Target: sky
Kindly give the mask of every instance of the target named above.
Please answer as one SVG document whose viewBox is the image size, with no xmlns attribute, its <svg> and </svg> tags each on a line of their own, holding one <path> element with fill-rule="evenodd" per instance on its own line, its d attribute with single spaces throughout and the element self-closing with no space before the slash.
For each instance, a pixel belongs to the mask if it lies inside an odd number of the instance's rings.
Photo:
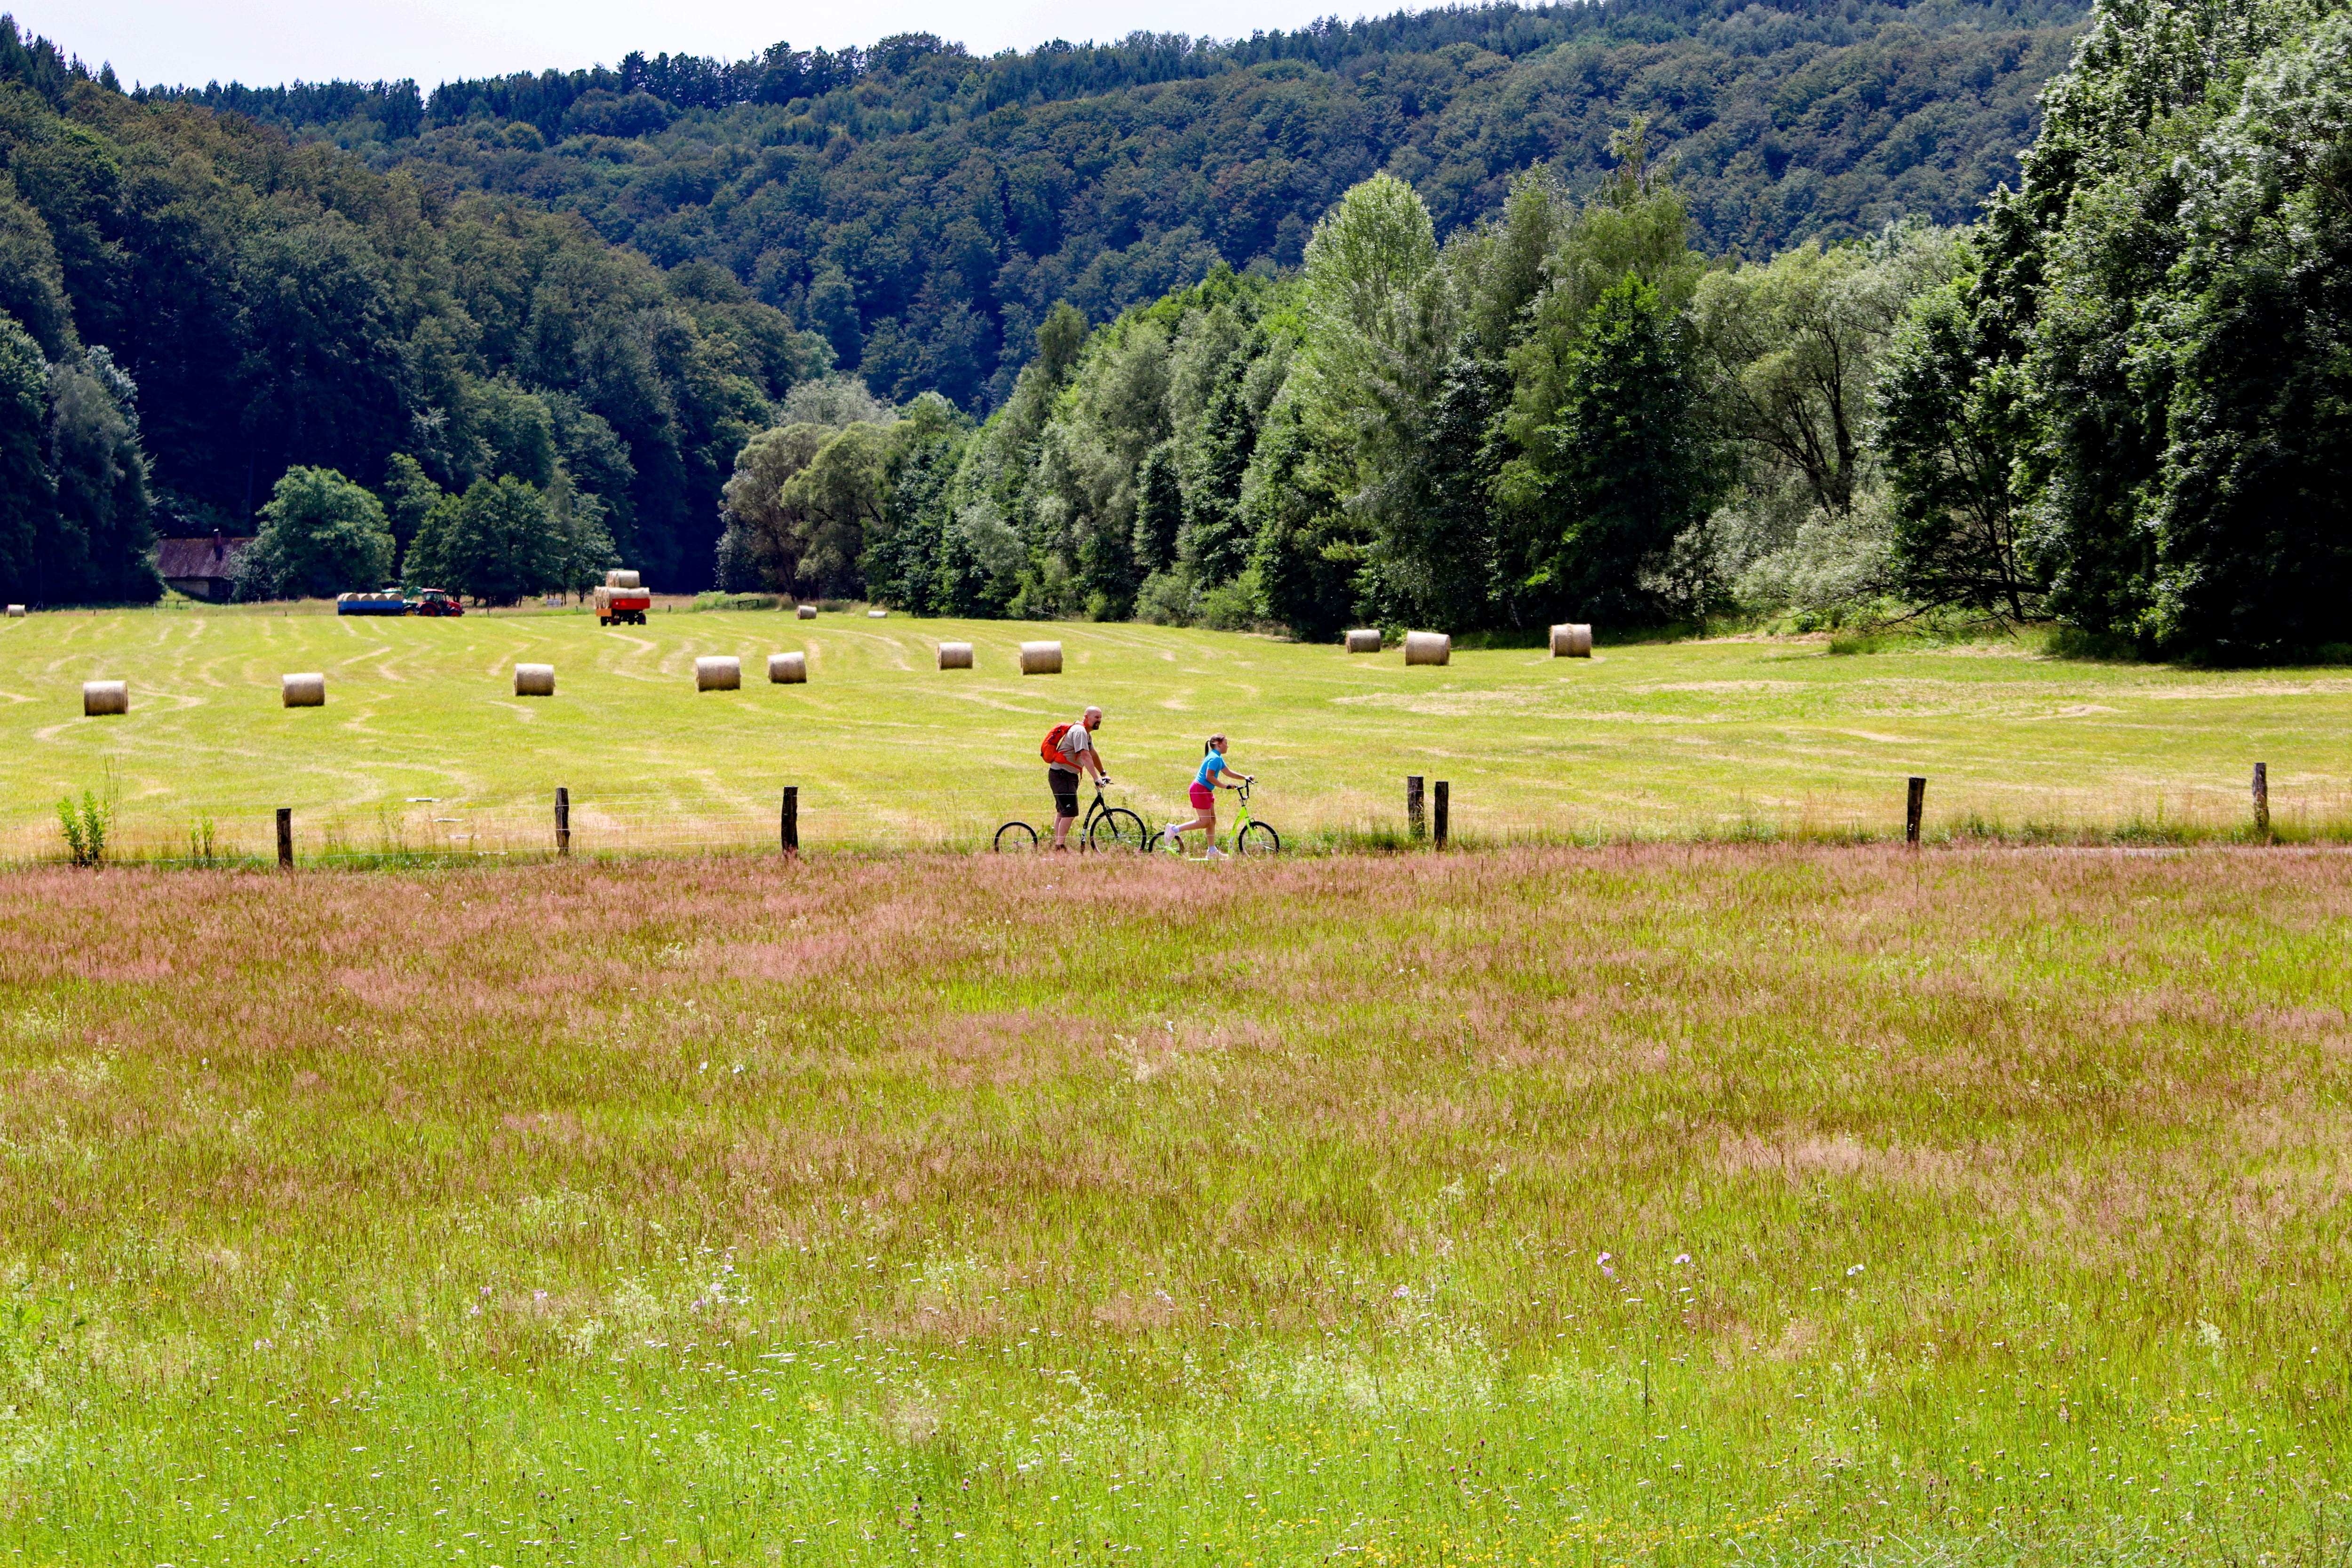
<svg viewBox="0 0 2352 1568">
<path fill-rule="evenodd" d="M 1063 38 L 1109 40 L 1139 29 L 1226 37 L 1300 26 L 1332 11 L 1349 16 L 1405 8 L 1396 0 L 1372 6 L 1331 0 L 872 0 L 861 5 L 761 5 L 744 0 L 684 0 L 652 7 L 638 0 L 0 0 L 23 31 L 47 36 L 92 68 L 110 61 L 124 83 L 201 85 L 211 79 L 268 86 L 292 80 L 416 79 L 428 92 L 440 80 L 616 63 L 631 49 L 743 58 L 782 39 L 802 49 L 864 45 L 895 33 L 929 31 L 982 54 Z"/>
</svg>

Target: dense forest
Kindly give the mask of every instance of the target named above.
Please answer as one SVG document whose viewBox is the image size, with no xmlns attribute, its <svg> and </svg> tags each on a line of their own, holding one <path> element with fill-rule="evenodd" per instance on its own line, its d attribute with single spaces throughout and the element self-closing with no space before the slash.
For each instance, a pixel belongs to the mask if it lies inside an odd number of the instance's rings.
<svg viewBox="0 0 2352 1568">
<path fill-rule="evenodd" d="M 1223 43 L 1173 37 L 979 58 L 925 35 L 835 54 L 777 47 L 743 62 L 634 55 L 612 68 L 445 83 L 426 96 L 410 83 L 143 90 L 142 99 L 224 108 L 339 147 L 448 197 L 477 192 L 582 216 L 599 234 L 669 267 L 709 260 L 831 343 L 842 365 L 896 403 L 932 390 L 975 416 L 1002 405 L 1048 310 L 1066 299 L 1095 323 L 1203 278 L 1220 260 L 1239 272 L 1296 269 L 1313 225 L 1348 188 L 1383 169 L 1415 185 L 1443 237 L 1497 213 L 1515 174 L 1546 162 L 1572 194 L 1598 188 L 1612 132 L 1639 114 L 1673 170 L 1699 246 L 1766 254 L 1807 237 L 1859 237 L 1906 215 L 1946 225 L 1967 222 L 2033 135 L 2038 89 L 2063 65 L 2084 7 L 2074 0 L 1608 0 L 1608 4 L 1439 9 Z"/>
<path fill-rule="evenodd" d="M 264 531 L 247 591 L 283 595 L 427 567 L 503 596 L 577 578 L 614 553 L 682 588 L 711 580 L 724 484 L 748 437 L 791 421 L 788 395 L 836 364 L 894 406 L 936 393 L 960 418 L 1001 408 L 1057 304 L 1090 321 L 1230 271 L 1258 289 L 1297 270 L 1311 226 L 1344 189 L 1384 164 L 1425 192 L 1440 235 L 1490 218 L 1515 172 L 1540 162 L 1564 192 L 1599 178 L 1608 130 L 1629 108 L 1649 109 L 1702 244 L 1768 246 L 1798 230 L 1854 235 L 1901 211 L 1959 219 L 2011 163 L 2072 17 L 2063 5 L 1960 4 L 1754 6 L 1622 0 L 1610 5 L 1444 10 L 1229 43 L 1156 37 L 978 58 L 924 37 L 832 55 L 777 47 L 742 63 L 635 55 L 616 68 L 454 83 L 135 89 L 0 23 L 0 593 L 37 602 L 136 598 L 160 592 L 142 547 L 152 532 Z M 516 556 L 481 520 L 531 518 L 530 569 L 467 565 Z"/>
<path fill-rule="evenodd" d="M 461 84 L 133 93 L 0 27 L 0 584 L 12 597 L 134 597 L 155 590 L 139 552 L 152 515 L 176 530 L 258 523 L 248 592 L 284 595 L 422 573 L 494 602 L 583 582 L 623 556 L 675 585 L 870 597 L 931 614 L 1124 616 L 1322 635 L 1352 621 L 1505 632 L 1571 617 L 1618 627 L 1738 615 L 1800 626 L 1932 616 L 2058 619 L 2121 650 L 2237 660 L 2310 653 L 2352 642 L 2345 281 L 2352 223 L 2352 18 L 2289 0 L 2223 11 L 2160 0 L 2111 0 L 2098 10 L 2011 183 L 1970 205 L 2004 158 L 1983 114 L 2025 100 L 2053 26 L 1925 28 L 1928 12 L 1672 13 L 1627 6 L 1445 12 L 1215 47 L 1167 39 L 976 61 L 928 39 L 738 64 L 635 57 L 617 71 Z M 1810 42 L 1728 52 L 1726 29 L 1785 24 Z M 1940 48 L 1972 89 L 1914 100 Z"/>
<path fill-rule="evenodd" d="M 1961 276 L 1923 301 L 1883 389 L 1880 439 L 1891 455 L 1895 553 L 1906 591 L 1935 600 L 1989 606 L 2028 605 L 2123 647 L 2245 661 L 2325 649 L 2352 658 L 2352 15 L 2329 0 L 2264 0 L 2227 7 L 2170 0 L 2106 0 L 2069 77 L 2053 87 L 2045 129 L 2025 161 L 2023 184 L 1991 201 Z"/>
<path fill-rule="evenodd" d="M 2273 0 L 2238 11 L 2124 0 L 2103 6 L 2021 174 L 1968 229 L 1913 222 L 1730 264 L 1703 255 L 1689 198 L 1638 119 L 1612 139 L 1611 175 L 1581 196 L 1550 166 L 1522 172 L 1496 216 L 1445 235 L 1416 186 L 1385 172 L 1356 184 L 1316 225 L 1295 275 L 1223 269 L 1094 330 L 1068 305 L 1049 314 L 1003 407 L 977 427 L 935 392 L 898 409 L 842 399 L 829 418 L 782 423 L 747 446 L 729 483 L 720 567 L 729 587 L 856 594 L 935 613 L 1124 616 L 1328 635 L 1345 623 L 1526 631 L 1568 617 L 1622 628 L 1738 612 L 1805 625 L 1937 614 L 2018 621 L 2051 616 L 2121 650 L 2233 660 L 2352 654 L 2352 19 Z"/>
<path fill-rule="evenodd" d="M 531 487 L 551 520 L 603 529 L 619 552 L 671 583 L 709 580 L 720 489 L 743 442 L 773 420 L 778 398 L 832 364 L 832 350 L 712 265 L 663 268 L 596 236 L 580 218 L 511 200 L 448 194 L 245 119 L 182 104 L 142 104 L 0 20 L 0 595 L 32 604 L 152 598 L 161 590 L 143 557 L 152 531 L 251 533 L 288 475 L 323 469 L 371 489 L 398 546 L 406 545 L 438 497 L 510 479 Z M 376 585 L 349 574 L 375 558 L 362 551 L 253 584 L 257 593 Z"/>
</svg>

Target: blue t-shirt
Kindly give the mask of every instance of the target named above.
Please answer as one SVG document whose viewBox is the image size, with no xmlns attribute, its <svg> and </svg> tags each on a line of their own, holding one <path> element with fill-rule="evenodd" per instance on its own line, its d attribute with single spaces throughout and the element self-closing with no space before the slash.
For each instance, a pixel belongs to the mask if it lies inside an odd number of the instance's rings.
<svg viewBox="0 0 2352 1568">
<path fill-rule="evenodd" d="M 1226 764 L 1221 753 L 1213 750 L 1205 754 L 1195 780 L 1197 784 L 1213 787 L 1217 782 L 1215 775 L 1224 770 Z"/>
</svg>

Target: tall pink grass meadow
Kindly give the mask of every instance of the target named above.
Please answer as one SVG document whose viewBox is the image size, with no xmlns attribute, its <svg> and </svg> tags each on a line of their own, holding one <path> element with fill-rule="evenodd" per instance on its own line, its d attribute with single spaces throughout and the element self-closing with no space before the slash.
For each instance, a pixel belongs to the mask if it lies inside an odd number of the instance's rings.
<svg viewBox="0 0 2352 1568">
<path fill-rule="evenodd" d="M 0 882 L 0 1552 L 23 1563 L 2333 1563 L 2348 1545 L 2344 1493 L 2352 876 L 2329 849 L 2083 851 L 1685 844 L 1309 859 L 1263 866 L 947 857 L 656 859 L 407 874 L 14 870 Z"/>
</svg>

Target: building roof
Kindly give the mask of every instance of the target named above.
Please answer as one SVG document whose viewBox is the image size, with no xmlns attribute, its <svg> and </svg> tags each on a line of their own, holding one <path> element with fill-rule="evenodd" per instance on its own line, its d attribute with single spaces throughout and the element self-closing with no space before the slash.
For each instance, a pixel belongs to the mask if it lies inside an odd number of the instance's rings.
<svg viewBox="0 0 2352 1568">
<path fill-rule="evenodd" d="M 165 579 L 226 578 L 234 576 L 242 555 L 252 542 L 250 538 L 215 536 L 160 540 L 156 558 L 158 574 Z"/>
</svg>

